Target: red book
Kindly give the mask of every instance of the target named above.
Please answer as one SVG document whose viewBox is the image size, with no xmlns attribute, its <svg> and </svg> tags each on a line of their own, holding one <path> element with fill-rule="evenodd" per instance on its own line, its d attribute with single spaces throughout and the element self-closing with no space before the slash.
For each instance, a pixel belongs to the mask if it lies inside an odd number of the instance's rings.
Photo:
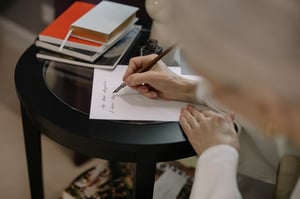
<svg viewBox="0 0 300 199">
<path fill-rule="evenodd" d="M 70 28 L 71 24 L 93 8 L 96 5 L 94 4 L 84 2 L 76 1 L 59 16 L 42 31 L 39 35 L 39 40 L 46 42 L 55 44 L 59 45 L 62 43 Z M 97 52 L 101 52 L 106 49 L 106 46 L 98 43 L 77 38 L 71 36 L 68 40 L 65 45 L 66 46 Z"/>
</svg>

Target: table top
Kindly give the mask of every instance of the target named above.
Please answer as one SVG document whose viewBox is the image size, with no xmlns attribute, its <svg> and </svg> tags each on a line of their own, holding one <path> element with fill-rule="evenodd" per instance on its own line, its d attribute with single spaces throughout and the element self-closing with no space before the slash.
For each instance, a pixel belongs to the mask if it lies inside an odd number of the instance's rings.
<svg viewBox="0 0 300 199">
<path fill-rule="evenodd" d="M 123 121 L 93 120 L 89 119 L 89 113 L 92 85 L 93 69 L 52 62 L 46 62 L 36 59 L 35 55 L 38 50 L 33 44 L 23 53 L 18 62 L 15 71 L 15 81 L 16 89 L 21 105 L 35 126 L 40 129 L 42 133 L 60 144 L 73 150 L 89 156 L 132 162 L 136 161 L 136 155 L 145 151 L 155 153 L 157 162 L 162 161 L 167 161 L 186 157 L 194 155 L 195 153 L 185 136 L 177 122 L 154 123 L 150 122 L 142 123 Z"/>
</svg>

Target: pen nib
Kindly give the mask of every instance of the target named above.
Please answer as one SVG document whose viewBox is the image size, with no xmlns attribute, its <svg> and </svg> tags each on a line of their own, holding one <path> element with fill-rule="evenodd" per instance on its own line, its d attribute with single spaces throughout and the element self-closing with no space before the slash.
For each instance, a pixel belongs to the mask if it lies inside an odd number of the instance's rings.
<svg viewBox="0 0 300 199">
<path fill-rule="evenodd" d="M 120 92 L 118 91 L 120 90 L 126 86 L 125 82 L 124 84 L 123 82 L 121 85 L 116 88 L 113 92 L 114 93 Z"/>
</svg>

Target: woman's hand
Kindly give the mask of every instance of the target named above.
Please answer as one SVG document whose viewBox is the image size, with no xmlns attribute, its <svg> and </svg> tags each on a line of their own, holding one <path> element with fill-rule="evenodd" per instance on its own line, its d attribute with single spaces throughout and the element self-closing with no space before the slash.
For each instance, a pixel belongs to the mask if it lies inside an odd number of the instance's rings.
<svg viewBox="0 0 300 199">
<path fill-rule="evenodd" d="M 239 145 L 238 136 L 234 128 L 234 115 L 232 114 L 223 115 L 209 110 L 199 110 L 190 105 L 186 106 L 188 107 L 182 109 L 179 122 L 189 141 L 198 155 L 199 155 L 208 148 L 216 145 L 223 144 L 229 145 L 233 147 L 239 151 Z"/>
<path fill-rule="evenodd" d="M 132 58 L 129 63 L 129 65 L 123 77 L 123 81 L 130 87 L 137 90 L 146 96 L 150 98 L 156 98 L 160 97 L 164 99 L 173 100 L 185 101 L 190 102 L 196 102 L 195 94 L 197 83 L 196 81 L 186 79 L 180 76 L 168 69 L 166 65 L 161 61 L 160 61 L 149 71 L 141 73 L 135 73 L 137 71 L 156 56 L 158 56 L 154 54 L 150 55 Z"/>
</svg>

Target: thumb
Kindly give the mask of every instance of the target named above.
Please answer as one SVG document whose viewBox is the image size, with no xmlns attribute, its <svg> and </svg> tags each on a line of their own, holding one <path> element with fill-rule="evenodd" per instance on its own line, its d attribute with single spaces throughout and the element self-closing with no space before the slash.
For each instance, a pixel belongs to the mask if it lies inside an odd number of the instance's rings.
<svg viewBox="0 0 300 199">
<path fill-rule="evenodd" d="M 149 72 L 139 73 L 135 73 L 129 76 L 125 79 L 125 83 L 129 86 L 136 86 L 140 85 L 144 83 L 147 84 L 152 85 L 153 80 L 156 79 L 157 73 L 153 71 L 147 71 Z"/>
</svg>

